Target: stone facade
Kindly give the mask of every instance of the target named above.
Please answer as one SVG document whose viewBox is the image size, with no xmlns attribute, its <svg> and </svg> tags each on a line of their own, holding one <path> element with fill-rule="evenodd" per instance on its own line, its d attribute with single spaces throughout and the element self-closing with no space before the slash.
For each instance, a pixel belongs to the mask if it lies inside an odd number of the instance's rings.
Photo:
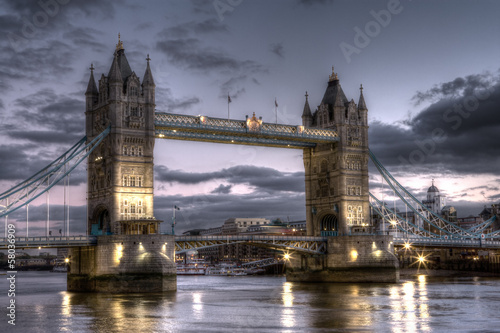
<svg viewBox="0 0 500 333">
<path fill-rule="evenodd" d="M 68 291 L 94 292 L 158 292 L 176 290 L 175 241 L 175 237 L 168 235 L 113 235 L 98 237 L 98 246 L 74 248 L 70 249 L 70 262 L 67 280 Z"/>
<path fill-rule="evenodd" d="M 297 254 L 292 257 L 286 267 L 286 273 L 287 281 L 296 282 L 333 282 L 388 283 L 394 283 L 399 281 L 399 262 L 397 258 L 394 254 L 394 248 L 392 240 L 392 236 L 383 236 L 341 236 L 328 238 L 328 246 L 326 255 L 301 255 Z"/>
<path fill-rule="evenodd" d="M 368 162 L 369 158 L 367 110 L 361 87 L 361 92 L 357 106 L 353 100 L 348 101 L 340 85 L 337 74 L 332 72 L 323 99 L 314 113 L 311 112 L 307 93 L 302 119 L 304 127 L 334 129 L 341 139 L 335 144 L 319 144 L 314 148 L 303 149 L 303 157 L 305 170 L 306 206 L 306 218 L 308 235 L 321 236 L 331 236 L 361 232 L 366 232 L 370 229 L 368 174 Z"/>
<path fill-rule="evenodd" d="M 110 125 L 111 131 L 98 148 L 88 156 L 88 233 L 96 235 L 122 233 L 120 221 L 128 221 L 153 219 L 153 191 L 154 187 L 153 160 L 153 152 L 155 140 L 154 129 L 155 85 L 149 65 L 149 56 L 147 60 L 146 69 L 142 83 L 137 75 L 130 68 L 121 41 L 118 42 L 111 67 L 107 76 L 101 75 L 98 89 L 95 82 L 92 68 L 86 95 L 86 130 L 87 140 L 90 141 Z"/>
</svg>

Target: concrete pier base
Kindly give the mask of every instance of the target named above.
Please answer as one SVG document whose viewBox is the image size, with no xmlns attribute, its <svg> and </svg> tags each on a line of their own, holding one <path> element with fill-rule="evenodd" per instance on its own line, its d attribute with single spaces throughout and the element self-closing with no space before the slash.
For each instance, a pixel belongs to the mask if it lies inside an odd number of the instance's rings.
<svg viewBox="0 0 500 333">
<path fill-rule="evenodd" d="M 286 269 L 286 280 L 292 282 L 333 282 L 356 283 L 395 283 L 399 281 L 399 264 L 394 252 L 392 236 L 363 236 L 341 236 L 328 238 L 327 255 L 293 255 Z"/>
<path fill-rule="evenodd" d="M 175 241 L 174 236 L 164 235 L 121 235 L 99 236 L 97 246 L 72 248 L 69 254 L 70 261 L 67 279 L 67 291 L 88 292 L 115 292 L 119 293 L 148 292 L 158 292 L 176 290 Z"/>
</svg>

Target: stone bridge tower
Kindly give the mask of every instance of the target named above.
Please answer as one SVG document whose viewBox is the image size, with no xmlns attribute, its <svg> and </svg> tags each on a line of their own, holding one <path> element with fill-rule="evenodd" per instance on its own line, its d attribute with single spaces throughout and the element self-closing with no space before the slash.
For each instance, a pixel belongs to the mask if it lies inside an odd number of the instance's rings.
<svg viewBox="0 0 500 333">
<path fill-rule="evenodd" d="M 87 141 L 91 140 L 109 126 L 111 126 L 111 132 L 97 148 L 88 157 L 88 222 L 87 232 L 94 235 L 113 234 L 142 234 L 159 233 L 159 222 L 153 218 L 153 152 L 155 140 L 154 123 L 155 97 L 155 85 L 149 64 L 149 55 L 147 59 L 146 68 L 142 83 L 137 75 L 132 71 L 125 55 L 123 44 L 119 39 L 108 75 L 102 74 L 97 88 L 94 78 L 92 65 L 86 96 L 86 129 Z"/>
<path fill-rule="evenodd" d="M 304 127 L 332 129 L 337 131 L 340 137 L 340 141 L 333 144 L 319 144 L 314 148 L 306 148 L 303 152 L 303 156 L 305 171 L 306 195 L 306 218 L 308 235 L 321 236 L 334 236 L 369 231 L 370 225 L 368 175 L 368 160 L 369 160 L 367 110 L 362 91 L 362 85 L 358 105 L 352 99 L 348 101 L 342 89 L 337 75 L 333 70 L 322 100 L 313 114 L 309 105 L 307 92 L 302 118 Z"/>
</svg>

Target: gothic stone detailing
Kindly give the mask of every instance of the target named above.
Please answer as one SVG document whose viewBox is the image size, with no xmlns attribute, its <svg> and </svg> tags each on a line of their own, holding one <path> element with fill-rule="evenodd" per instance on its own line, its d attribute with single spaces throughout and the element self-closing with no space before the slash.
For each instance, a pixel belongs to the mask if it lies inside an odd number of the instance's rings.
<svg viewBox="0 0 500 333">
<path fill-rule="evenodd" d="M 95 235 L 118 234 L 127 229 L 128 224 L 135 226 L 139 225 L 134 220 L 147 220 L 147 224 L 156 224 L 160 221 L 153 221 L 153 155 L 155 135 L 154 127 L 155 87 L 149 65 L 149 56 L 142 85 L 138 76 L 130 69 L 123 47 L 116 50 L 108 76 L 102 75 L 99 81 L 99 91 L 95 84 L 92 70 L 86 95 L 86 133 L 89 141 L 111 124 L 111 132 L 98 149 L 89 155 L 88 164 L 88 232 Z"/>
<path fill-rule="evenodd" d="M 338 235 L 368 231 L 369 223 L 368 180 L 368 136 L 367 109 L 361 92 L 359 105 L 352 100 L 347 99 L 339 83 L 338 75 L 332 73 L 322 100 L 315 111 L 311 113 L 307 94 L 302 118 L 305 129 L 324 129 L 335 130 L 338 134 L 340 140 L 334 143 L 326 144 L 318 144 L 313 148 L 304 149 L 304 159 L 306 190 L 306 220 L 309 235 L 320 236 L 333 236 L 332 230 L 323 230 L 322 225 L 325 219 L 331 219 L 335 216 L 338 226 Z"/>
</svg>

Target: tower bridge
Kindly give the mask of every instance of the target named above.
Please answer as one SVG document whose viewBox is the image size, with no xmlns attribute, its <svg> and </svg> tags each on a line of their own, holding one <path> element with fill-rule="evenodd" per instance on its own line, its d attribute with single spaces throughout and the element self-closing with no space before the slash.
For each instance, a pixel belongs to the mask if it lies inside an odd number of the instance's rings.
<svg viewBox="0 0 500 333">
<path fill-rule="evenodd" d="M 122 41 L 118 42 L 108 74 L 102 74 L 96 84 L 93 65 L 85 95 L 85 122 L 86 136 L 77 148 L 72 148 L 59 159 L 26 181 L 0 195 L 0 217 L 6 217 L 22 207 L 49 190 L 83 160 L 87 159 L 87 238 L 55 237 L 17 238 L 19 247 L 41 246 L 72 247 L 68 290 L 119 291 L 156 291 L 175 289 L 175 252 L 233 243 L 257 244 L 296 251 L 298 255 L 288 264 L 287 279 L 291 281 L 376 282 L 393 282 L 398 280 L 398 263 L 393 247 L 411 238 L 415 243 L 448 246 L 450 242 L 472 244 L 483 237 L 486 229 L 498 223 L 494 216 L 483 224 L 472 229 L 463 229 L 434 214 L 397 182 L 368 149 L 368 112 L 361 85 L 358 103 L 344 95 L 337 73 L 332 70 L 322 100 L 313 112 L 306 92 L 301 125 L 269 124 L 254 114 L 244 120 L 227 119 L 156 112 L 155 85 L 148 55 L 142 81 L 129 66 Z M 178 237 L 159 234 L 161 220 L 154 218 L 154 147 L 156 139 L 170 139 L 264 146 L 291 149 L 302 149 L 305 174 L 305 205 L 307 236 L 302 238 L 265 236 Z M 369 192 L 368 179 L 368 163 L 370 158 L 393 191 L 418 219 L 412 221 L 388 207 Z M 374 235 L 371 217 L 374 211 L 403 236 Z M 480 243 L 496 248 L 500 231 L 496 229 L 487 234 L 490 243 Z M 0 243 L 5 248 L 8 244 L 5 237 Z"/>
</svg>

